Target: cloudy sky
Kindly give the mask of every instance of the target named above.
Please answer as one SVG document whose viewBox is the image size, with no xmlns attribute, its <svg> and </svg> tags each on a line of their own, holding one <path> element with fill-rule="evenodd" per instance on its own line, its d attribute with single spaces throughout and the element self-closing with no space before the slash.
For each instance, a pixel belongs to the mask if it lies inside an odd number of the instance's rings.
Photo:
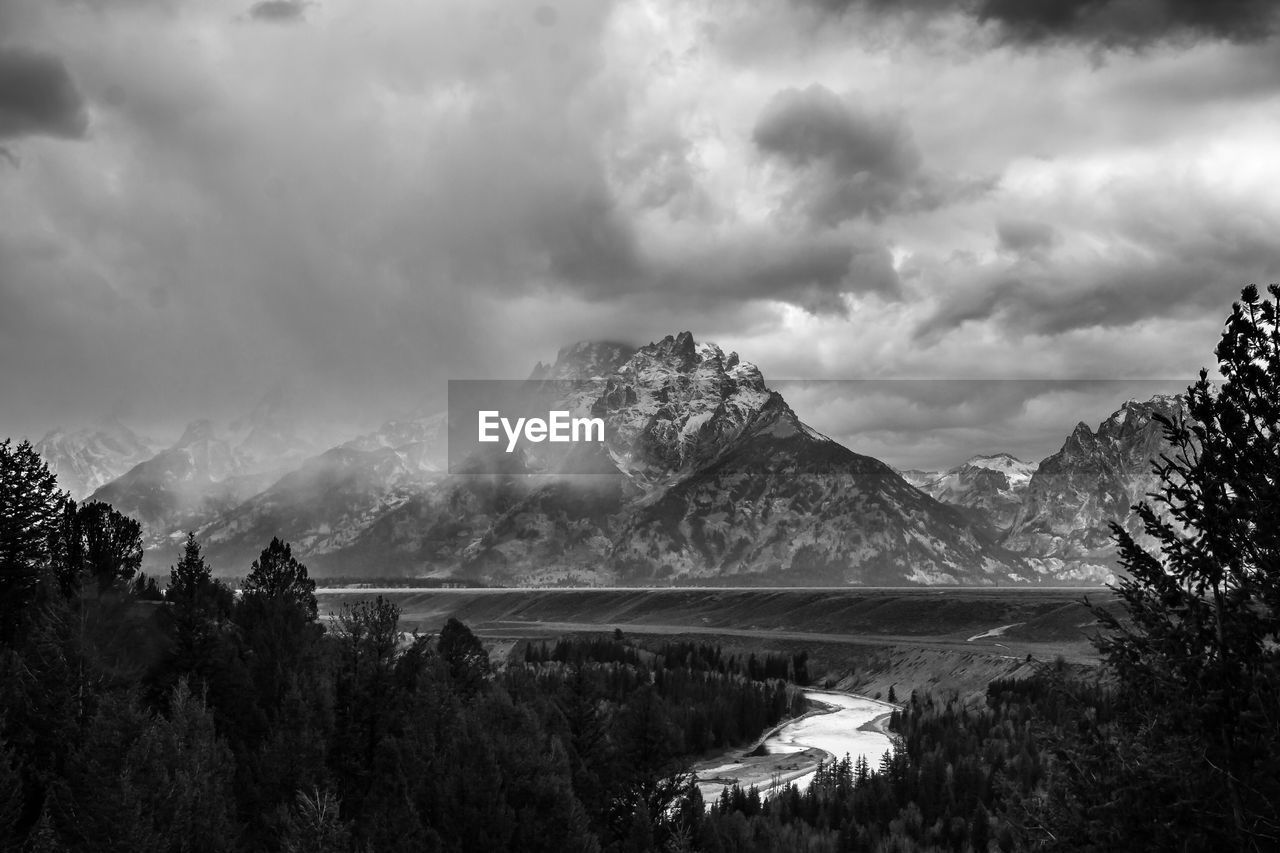
<svg viewBox="0 0 1280 853">
<path fill-rule="evenodd" d="M 1012 423 L 1095 423 L 1121 401 L 1038 380 L 1188 378 L 1209 361 L 1224 317 L 1243 284 L 1280 278 L 1280 43 L 1268 0 L 911 0 L 667 0 L 331 0 L 204 3 L 197 0 L 0 0 L 0 434 L 31 435 L 112 414 L 161 436 L 193 417 L 240 415 L 271 387 L 289 386 L 315 420 L 346 430 L 442 395 L 447 378 L 518 377 L 574 339 L 604 338 L 643 343 L 686 328 L 759 364 L 767 377 L 801 379 L 1003 379 L 1000 406 L 951 405 L 963 441 L 930 445 L 925 464 L 1006 441 Z M 829 406 L 811 395 L 795 407 L 834 435 L 878 431 L 874 450 L 939 426 L 937 405 Z"/>
</svg>

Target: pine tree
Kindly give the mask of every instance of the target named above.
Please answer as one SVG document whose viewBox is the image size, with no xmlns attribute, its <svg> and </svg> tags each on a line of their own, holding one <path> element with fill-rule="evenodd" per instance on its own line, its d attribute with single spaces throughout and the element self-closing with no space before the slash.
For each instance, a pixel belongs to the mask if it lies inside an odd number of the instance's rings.
<svg viewBox="0 0 1280 853">
<path fill-rule="evenodd" d="M 243 585 L 243 602 L 272 601 L 294 609 L 309 622 L 314 622 L 318 615 L 318 606 L 314 593 L 316 584 L 309 577 L 306 566 L 293 557 L 290 545 L 274 537 L 268 547 L 261 552 L 259 559 L 254 561 L 250 574 L 246 578 Z"/>
<path fill-rule="evenodd" d="M 312 680 L 310 670 L 315 662 L 318 641 L 323 631 L 317 620 L 318 605 L 314 594 L 315 584 L 309 577 L 306 566 L 293 557 L 290 546 L 274 537 L 269 546 L 262 551 L 242 585 L 242 595 L 234 610 L 233 620 L 239 626 L 249 665 L 249 673 L 258 694 L 260 707 L 272 718 L 281 711 L 284 700 L 290 689 Z"/>
<path fill-rule="evenodd" d="M 1116 585 L 1127 617 L 1122 620 L 1100 608 L 1097 612 L 1108 632 L 1100 638 L 1099 647 L 1137 713 L 1131 734 L 1149 745 L 1147 772 L 1197 802 L 1196 815 L 1165 808 L 1170 826 L 1189 820 L 1202 832 L 1225 827 L 1220 843 L 1241 850 L 1270 848 L 1280 836 L 1274 804 L 1280 801 L 1280 651 L 1280 369 L 1280 328 L 1276 318 L 1280 287 L 1270 285 L 1271 300 L 1261 300 L 1256 287 L 1247 287 L 1233 308 L 1216 352 L 1222 383 L 1215 387 L 1205 370 L 1187 392 L 1188 419 L 1176 421 L 1161 418 L 1171 450 L 1154 466 L 1160 482 L 1154 502 L 1136 506 L 1146 532 L 1158 542 L 1158 553 L 1147 552 L 1120 526 L 1112 525 L 1128 576 Z"/>
<path fill-rule="evenodd" d="M 220 626 L 228 620 L 234 605 L 234 594 L 226 585 L 212 577 L 211 570 L 201 554 L 201 548 L 193 533 L 189 533 L 181 560 L 170 569 L 169 582 L 163 596 L 167 606 L 162 611 L 161 621 L 170 639 L 168 667 L 159 679 L 166 690 L 181 677 L 189 677 L 194 685 L 206 688 L 213 679 Z"/>
<path fill-rule="evenodd" d="M 442 629 L 438 639 L 438 652 L 447 665 L 451 679 L 458 685 L 468 690 L 475 690 L 489 674 L 491 669 L 488 654 L 480 641 L 466 625 L 455 618 L 451 617 Z"/>
<path fill-rule="evenodd" d="M 52 542 L 59 523 L 65 495 L 57 489 L 56 479 L 27 440 L 13 447 L 11 440 L 5 439 L 0 445 L 0 642 L 11 643 L 22 621 L 24 610 L 34 599 L 41 580 L 52 576 Z"/>
</svg>

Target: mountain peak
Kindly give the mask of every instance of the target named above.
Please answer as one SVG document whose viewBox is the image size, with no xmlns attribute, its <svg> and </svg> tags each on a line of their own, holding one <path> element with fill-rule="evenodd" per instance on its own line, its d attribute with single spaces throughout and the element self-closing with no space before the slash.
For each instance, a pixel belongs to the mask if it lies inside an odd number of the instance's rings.
<svg viewBox="0 0 1280 853">
<path fill-rule="evenodd" d="M 977 454 L 971 457 L 966 464 L 978 464 L 984 462 L 994 462 L 1013 463 L 1019 465 L 1025 465 L 1026 463 L 1009 453 L 1005 452 L 999 452 L 994 454 Z"/>
<path fill-rule="evenodd" d="M 635 353 L 636 347 L 621 342 L 583 340 L 563 347 L 558 351 L 556 361 L 550 365 L 538 361 L 530 376 L 530 380 L 566 380 L 599 378 L 615 372 Z"/>
<path fill-rule="evenodd" d="M 175 443 L 174 447 L 184 447 L 201 442 L 217 440 L 211 419 L 199 419 L 191 422 L 187 425 L 178 441 Z"/>
</svg>

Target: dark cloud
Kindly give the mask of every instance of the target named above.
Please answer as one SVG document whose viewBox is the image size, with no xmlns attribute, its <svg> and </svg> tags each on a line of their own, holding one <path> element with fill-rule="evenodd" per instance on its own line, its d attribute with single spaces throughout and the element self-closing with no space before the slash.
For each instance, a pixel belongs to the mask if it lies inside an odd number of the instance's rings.
<svg viewBox="0 0 1280 853">
<path fill-rule="evenodd" d="M 873 238 L 829 232 L 814 234 L 789 234 L 771 228 L 745 228 L 727 234 L 700 233 L 694 241 L 645 258 L 640 287 L 649 292 L 675 295 L 690 308 L 741 303 L 745 300 L 763 300 L 790 304 L 814 315 L 848 315 L 846 296 L 873 293 L 891 300 L 898 298 L 901 287 L 888 250 Z"/>
<path fill-rule="evenodd" d="M 776 94 L 766 107 L 753 131 L 753 140 L 762 150 L 776 154 L 797 167 L 826 162 L 841 171 L 866 172 L 900 181 L 918 169 L 920 159 L 901 123 L 885 117 L 870 115 L 857 110 L 826 87 L 814 84 L 804 89 L 788 89 Z"/>
<path fill-rule="evenodd" d="M 829 225 L 860 216 L 880 217 L 901 205 L 920 169 L 921 158 L 904 124 L 896 118 L 861 111 L 826 88 L 816 84 L 804 89 L 788 89 L 776 94 L 766 106 L 754 128 L 752 138 L 757 148 L 784 161 L 803 175 L 813 178 L 813 186 L 803 186 L 796 195 L 814 221 Z"/>
<path fill-rule="evenodd" d="M 1133 375 L 1150 375 L 1191 347 L 1210 355 L 1217 329 L 1182 318 L 1219 315 L 1246 280 L 1274 281 L 1267 245 L 1280 223 L 1272 200 L 1276 55 L 1269 43 L 1126 51 L 1091 66 L 1082 33 L 1052 50 L 992 48 L 1007 27 L 995 16 L 977 24 L 978 4 L 864 2 L 841 17 L 835 0 L 800 10 L 789 1 L 647 4 L 568 0 L 355 3 L 336 18 L 300 1 L 225 7 L 183 0 L 0 0 L 3 42 L 54 48 L 79 87 L 61 123 L 26 108 L 21 133 L 84 133 L 85 103 L 92 105 L 93 144 L 23 145 L 0 139 L 23 163 L 10 169 L 0 148 L 0 293 L 0 400 L 0 419 L 41 431 L 130 401 L 141 426 L 236 412 L 278 379 L 305 387 L 310 404 L 339 418 L 374 420 L 458 376 L 523 375 L 567 341 L 599 337 L 650 340 L 686 327 L 787 375 L 1112 375 L 1147 357 Z M 919 408 L 920 419 L 978 433 L 981 412 Z M 1119 197 L 1111 187 L 1136 172 L 1146 176 L 1142 191 Z M 873 423 L 886 448 L 912 427 Z M 956 177 L 999 173 L 999 186 Z M 266 30 L 290 30 L 287 52 Z M 1202 175 L 1204 187 L 1187 189 L 1184 175 Z"/>
<path fill-rule="evenodd" d="M 1241 42 L 1266 40 L 1276 32 L 1277 8 L 1274 0 L 1150 0 L 1141 3 L 1130 0 L 983 0 L 970 8 L 979 20 L 996 22 L 1009 40 L 1030 43 L 1064 40 L 1138 46 L 1166 39 L 1189 39 L 1210 38 Z"/>
<path fill-rule="evenodd" d="M 546 206 L 528 225 L 535 239 L 535 251 L 545 254 L 548 273 L 559 280 L 590 290 L 616 291 L 619 286 L 632 281 L 637 261 L 636 241 L 627 221 L 618 211 L 616 203 L 600 185 L 587 192 L 549 197 Z"/>
<path fill-rule="evenodd" d="M 994 25 L 1002 39 L 1015 43 L 1035 44 L 1065 41 L 1114 47 L 1141 47 L 1163 41 L 1225 40 L 1240 43 L 1268 40 L 1277 30 L 1277 4 L 1272 0 L 958 0 L 794 0 L 797 6 L 812 8 L 822 16 L 842 17 L 856 11 L 878 18 L 926 20 L 957 13 L 977 22 Z"/>
<path fill-rule="evenodd" d="M 919 326 L 916 337 L 928 340 L 956 329 L 969 321 L 994 319 L 1014 331 L 1051 335 L 1089 328 L 1115 328 L 1160 318 L 1186 318 L 1229 304 L 1235 292 L 1250 280 L 1271 280 L 1280 265 L 1280 251 L 1271 235 L 1279 224 L 1260 218 L 1242 217 L 1235 220 L 1178 223 L 1167 230 L 1146 230 L 1134 224 L 1109 236 L 1115 245 L 1103 251 L 1056 255 L 1052 259 L 1022 256 L 1011 262 L 978 263 L 960 254 L 924 274 L 951 282 L 932 314 Z M 1141 217 L 1141 208 L 1133 208 L 1132 216 Z"/>
<path fill-rule="evenodd" d="M 1052 227 L 1045 223 L 1025 220 L 1010 220 L 1004 219 L 997 222 L 997 236 L 1000 249 L 1011 253 L 1020 254 L 1042 251 L 1052 247 L 1058 239 L 1058 235 Z"/>
<path fill-rule="evenodd" d="M 13 138 L 34 135 L 42 135 L 65 138 L 82 138 L 88 127 L 88 118 L 83 99 L 62 60 L 54 56 L 16 47 L 0 47 L 0 138 Z"/>
<path fill-rule="evenodd" d="M 797 180 L 787 197 L 787 207 L 800 213 L 813 224 L 829 227 L 857 218 L 879 219 L 893 212 L 929 210 L 963 198 L 983 193 L 990 185 L 990 181 L 940 178 L 922 169 L 922 158 L 904 121 L 897 116 L 873 113 L 843 99 L 824 86 L 814 84 L 802 90 L 792 88 L 776 93 L 765 107 L 754 128 L 752 138 L 757 148 L 791 166 Z"/>
<path fill-rule="evenodd" d="M 302 21 L 307 3 L 296 0 L 260 0 L 249 9 L 249 16 L 256 20 L 280 23 Z"/>
</svg>

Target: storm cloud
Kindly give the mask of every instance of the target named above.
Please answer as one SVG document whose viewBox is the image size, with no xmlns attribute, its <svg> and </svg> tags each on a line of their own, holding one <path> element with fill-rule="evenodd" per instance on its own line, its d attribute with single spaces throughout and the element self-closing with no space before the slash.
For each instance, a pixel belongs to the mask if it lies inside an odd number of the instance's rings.
<svg viewBox="0 0 1280 853">
<path fill-rule="evenodd" d="M 649 341 L 686 328 L 759 364 L 767 378 L 1053 379 L 1187 376 L 1210 361 L 1222 318 L 1243 283 L 1276 281 L 1280 167 L 1272 153 L 1280 144 L 1280 50 L 1259 7 L 1247 2 L 1213 14 L 1163 2 L 1154 23 L 1103 32 L 1123 4 L 1096 1 L 1057 20 L 1039 4 L 860 3 L 580 0 L 518 6 L 499 0 L 244 3 L 233 10 L 188 0 L 105 3 L 0 2 L 0 194 L 0 434 L 38 434 L 116 410 L 143 432 L 174 436 L 188 419 L 243 415 L 267 388 L 287 386 L 313 424 L 358 429 L 439 396 L 449 378 L 520 377 L 575 339 Z M 919 423 L 950 424 L 927 439 L 932 459 L 1000 449 L 980 440 L 983 408 L 915 405 Z M 830 420 L 832 430 L 880 448 L 919 433 L 909 422 Z M 1074 425 L 1075 396 L 1037 396 L 1038 418 Z M 819 397 L 800 397 L 797 412 L 821 421 Z"/>
<path fill-rule="evenodd" d="M 936 189 L 921 171 L 921 156 L 906 125 L 895 116 L 870 113 L 842 99 L 822 85 L 815 84 L 803 89 L 787 89 L 771 97 L 753 130 L 752 139 L 761 151 L 776 157 L 794 169 L 799 180 L 788 194 L 788 204 L 801 210 L 815 225 L 833 226 L 858 217 L 880 218 L 893 211 L 937 205 Z"/>
<path fill-rule="evenodd" d="M 303 19 L 307 3 L 296 0 L 261 0 L 251 6 L 248 14 L 253 19 L 263 21 L 284 23 L 301 21 Z"/>
<path fill-rule="evenodd" d="M 66 138 L 82 138 L 88 129 L 88 119 L 84 101 L 62 60 L 52 55 L 21 47 L 0 46 L 0 139 L 39 135 Z"/>
<path fill-rule="evenodd" d="M 1000 40 L 1027 45 L 1067 42 L 1098 45 L 1111 48 L 1142 48 L 1166 41 L 1185 43 L 1201 40 L 1223 40 L 1240 43 L 1265 41 L 1275 35 L 1278 18 L 1276 5 L 1270 0 L 1140 0 L 960 0 L 901 0 L 794 0 L 798 5 L 811 7 L 828 16 L 846 16 L 854 12 L 879 18 L 887 16 L 911 19 L 916 23 L 952 13 L 994 28 Z"/>
<path fill-rule="evenodd" d="M 1112 45 L 1144 45 L 1162 39 L 1213 38 L 1244 42 L 1265 40 L 1274 34 L 1277 18 L 1277 6 L 1269 0 L 1227 0 L 1223 2 L 1203 2 L 1199 0 L 1153 0 L 1139 3 L 1128 0 L 983 0 L 972 9 L 980 20 L 997 22 L 1009 39 L 1025 42 L 1064 40 L 1096 42 Z"/>
</svg>

